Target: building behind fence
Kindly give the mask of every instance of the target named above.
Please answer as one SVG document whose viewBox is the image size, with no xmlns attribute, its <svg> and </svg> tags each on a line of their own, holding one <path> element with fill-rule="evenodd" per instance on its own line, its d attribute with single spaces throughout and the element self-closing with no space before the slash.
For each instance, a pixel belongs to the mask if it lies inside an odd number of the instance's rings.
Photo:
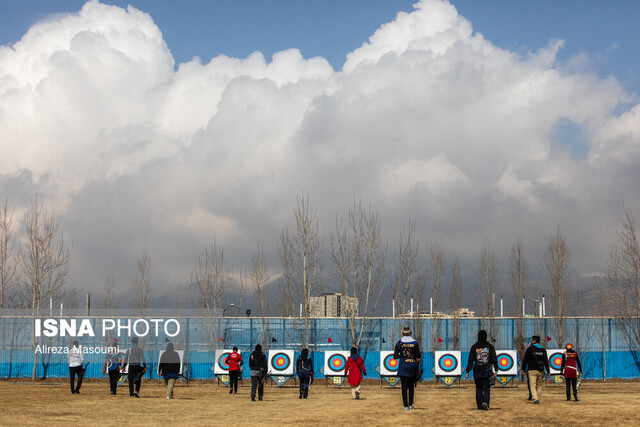
<svg viewBox="0 0 640 427">
<path fill-rule="evenodd" d="M 181 317 L 173 316 L 180 325 L 180 333 L 170 338 L 161 327 L 157 337 L 152 334 L 140 340 L 152 369 L 148 369 L 148 377 L 155 378 L 155 365 L 160 351 L 164 350 L 168 341 L 173 342 L 176 348 L 184 350 L 190 379 L 213 379 L 214 349 L 238 347 L 246 360 L 256 344 L 262 344 L 264 349 L 289 349 L 300 351 L 305 341 L 303 319 L 298 317 L 280 318 Z M 437 350 L 462 350 L 462 366 L 465 367 L 469 349 L 476 340 L 478 330 L 490 328 L 496 350 L 515 349 L 514 342 L 518 318 L 439 318 L 373 318 L 367 320 L 359 348 L 365 361 L 368 378 L 378 378 L 379 352 L 392 349 L 399 336 L 403 322 L 410 325 L 414 335 L 420 342 L 424 355 L 422 360 L 425 380 L 433 379 L 433 352 L 437 344 Z M 606 367 L 606 378 L 640 378 L 640 354 L 629 341 L 623 322 L 616 318 L 566 318 L 563 329 L 564 343 L 571 342 L 582 358 L 584 378 L 602 379 Z M 34 321 L 30 316 L 4 316 L 0 317 L 0 378 L 31 377 L 34 357 L 33 335 Z M 310 322 L 309 347 L 314 356 L 317 377 L 323 377 L 321 370 L 325 351 L 349 350 L 352 345 L 349 335 L 349 318 L 312 318 Z M 96 333 L 96 337 L 40 337 L 38 344 L 51 348 L 69 346 L 75 338 L 85 347 L 105 348 L 117 338 L 121 350 L 130 347 L 130 337 L 109 333 L 103 337 L 101 327 L 104 317 L 79 317 L 75 320 L 89 319 Z M 548 336 L 547 348 L 557 348 L 557 320 L 551 317 L 539 318 L 523 318 L 523 334 L 526 346 L 532 335 L 541 335 L 543 343 Z M 68 376 L 66 356 L 62 354 L 43 353 L 38 355 L 37 378 Z M 105 354 L 99 353 L 84 355 L 89 364 L 86 377 L 101 377 Z M 135 321 L 137 316 L 119 319 Z M 458 324 L 458 333 L 454 334 L 453 325 Z"/>
</svg>

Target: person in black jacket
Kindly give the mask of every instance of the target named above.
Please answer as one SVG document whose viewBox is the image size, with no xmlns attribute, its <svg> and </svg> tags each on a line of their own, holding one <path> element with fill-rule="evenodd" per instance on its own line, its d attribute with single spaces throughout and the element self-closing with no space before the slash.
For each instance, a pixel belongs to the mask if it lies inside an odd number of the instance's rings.
<svg viewBox="0 0 640 427">
<path fill-rule="evenodd" d="M 482 410 L 488 410 L 490 403 L 490 381 L 498 370 L 497 355 L 494 346 L 487 341 L 487 332 L 481 329 L 478 333 L 478 340 L 471 348 L 469 354 L 466 370 L 465 379 L 469 377 L 469 373 L 473 368 L 473 375 L 476 387 L 476 397 L 477 409 Z"/>
<path fill-rule="evenodd" d="M 300 381 L 299 399 L 307 399 L 309 390 L 309 386 L 311 385 L 313 378 L 314 369 L 313 368 L 313 361 L 309 354 L 308 349 L 306 348 L 302 350 L 302 351 L 299 357 L 298 357 L 296 365 L 298 377 Z"/>
<path fill-rule="evenodd" d="M 165 381 L 165 385 L 167 390 L 167 399 L 173 399 L 173 390 L 175 383 L 179 376 L 181 364 L 179 353 L 176 352 L 172 343 L 168 343 L 165 351 L 161 357 L 158 370 L 159 375 L 162 375 Z"/>
<path fill-rule="evenodd" d="M 540 345 L 540 336 L 533 336 L 531 343 L 524 354 L 521 366 L 523 373 L 529 377 L 529 390 L 534 400 L 534 404 L 539 404 L 539 399 L 541 395 L 542 380 L 548 375 L 550 371 L 546 349 Z"/>
<path fill-rule="evenodd" d="M 267 365 L 267 360 L 265 355 L 262 351 L 262 345 L 257 344 L 254 351 L 250 356 L 249 361 L 251 384 L 251 400 L 255 402 L 256 392 L 256 387 L 258 394 L 258 400 L 263 401 L 264 381 L 266 378 L 268 366 Z"/>
</svg>

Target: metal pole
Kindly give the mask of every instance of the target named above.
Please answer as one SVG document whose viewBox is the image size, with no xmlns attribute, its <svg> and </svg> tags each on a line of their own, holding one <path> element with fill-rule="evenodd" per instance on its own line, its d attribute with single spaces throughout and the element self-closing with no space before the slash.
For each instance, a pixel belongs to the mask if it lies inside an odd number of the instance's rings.
<svg viewBox="0 0 640 427">
<path fill-rule="evenodd" d="M 432 297 L 430 297 L 430 315 L 433 316 L 433 304 Z"/>
<path fill-rule="evenodd" d="M 90 316 L 90 293 L 87 292 L 86 295 L 86 316 Z"/>
<path fill-rule="evenodd" d="M 542 316 L 546 316 L 546 308 L 545 299 L 545 295 L 543 295 L 542 298 Z"/>
<path fill-rule="evenodd" d="M 396 318 L 395 317 L 395 300 L 392 299 L 392 317 Z"/>
<path fill-rule="evenodd" d="M 503 317 L 503 299 L 501 296 L 500 303 L 500 317 Z"/>
</svg>

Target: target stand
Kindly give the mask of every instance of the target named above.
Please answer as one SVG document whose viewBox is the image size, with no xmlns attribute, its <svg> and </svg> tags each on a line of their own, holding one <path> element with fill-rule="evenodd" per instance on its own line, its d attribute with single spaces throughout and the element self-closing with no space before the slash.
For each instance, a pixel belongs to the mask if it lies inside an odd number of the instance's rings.
<svg viewBox="0 0 640 427">
<path fill-rule="evenodd" d="M 294 350 L 269 350 L 268 355 L 268 369 L 267 374 L 272 381 L 271 385 L 275 384 L 278 388 L 284 386 L 289 380 L 294 379 L 295 383 L 294 366 L 295 365 L 294 358 Z"/>
<path fill-rule="evenodd" d="M 442 381 L 445 386 L 449 389 L 457 380 L 459 388 L 461 385 L 461 378 L 462 374 L 461 361 L 461 351 L 435 351 L 435 366 L 433 370 L 435 380 L 434 387 L 437 387 L 438 382 Z"/>
<path fill-rule="evenodd" d="M 514 381 L 518 374 L 517 365 L 518 358 L 517 357 L 517 350 L 500 350 L 496 351 L 498 366 L 498 371 L 496 374 L 496 384 L 500 384 L 503 388 L 509 385 L 512 387 L 517 387 L 516 381 Z"/>
<path fill-rule="evenodd" d="M 561 349 L 548 349 L 547 352 L 550 370 L 549 373 L 552 380 L 555 385 L 562 385 L 564 382 L 564 378 L 560 374 L 562 367 L 562 358 L 565 350 Z"/>
<path fill-rule="evenodd" d="M 383 384 L 383 380 L 389 386 L 394 387 L 400 382 L 400 378 L 397 374 L 399 364 L 398 360 L 394 358 L 394 351 L 380 351 L 380 365 L 374 369 L 380 374 L 380 387 L 382 388 Z"/>
<path fill-rule="evenodd" d="M 329 382 L 338 387 L 342 386 L 347 377 L 346 378 L 345 371 L 347 362 L 347 358 L 351 355 L 349 351 L 324 351 L 324 358 L 323 373 L 325 376 L 325 386 L 328 386 Z"/>
</svg>

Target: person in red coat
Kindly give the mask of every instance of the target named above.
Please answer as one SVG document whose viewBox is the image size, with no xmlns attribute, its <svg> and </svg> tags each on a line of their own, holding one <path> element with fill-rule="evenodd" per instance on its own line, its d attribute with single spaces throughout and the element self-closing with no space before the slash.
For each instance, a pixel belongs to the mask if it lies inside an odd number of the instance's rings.
<svg viewBox="0 0 640 427">
<path fill-rule="evenodd" d="M 359 399 L 360 395 L 360 385 L 363 380 L 364 375 L 366 375 L 366 371 L 362 357 L 358 353 L 356 347 L 351 347 L 351 356 L 347 358 L 345 373 L 347 375 L 347 379 L 351 387 L 352 395 L 354 399 Z"/>
<path fill-rule="evenodd" d="M 232 394 L 232 393 L 237 394 L 238 383 L 238 379 L 241 371 L 240 368 L 243 364 L 242 357 L 240 353 L 238 353 L 238 348 L 233 346 L 233 351 L 225 358 L 224 363 L 229 366 L 230 389 L 229 393 Z"/>
<path fill-rule="evenodd" d="M 573 391 L 575 401 L 578 401 L 577 392 L 577 380 L 582 374 L 582 367 L 578 353 L 572 349 L 571 343 L 566 344 L 566 352 L 563 354 L 562 359 L 561 375 L 564 375 L 565 378 L 567 402 L 571 400 L 571 391 Z"/>
</svg>

